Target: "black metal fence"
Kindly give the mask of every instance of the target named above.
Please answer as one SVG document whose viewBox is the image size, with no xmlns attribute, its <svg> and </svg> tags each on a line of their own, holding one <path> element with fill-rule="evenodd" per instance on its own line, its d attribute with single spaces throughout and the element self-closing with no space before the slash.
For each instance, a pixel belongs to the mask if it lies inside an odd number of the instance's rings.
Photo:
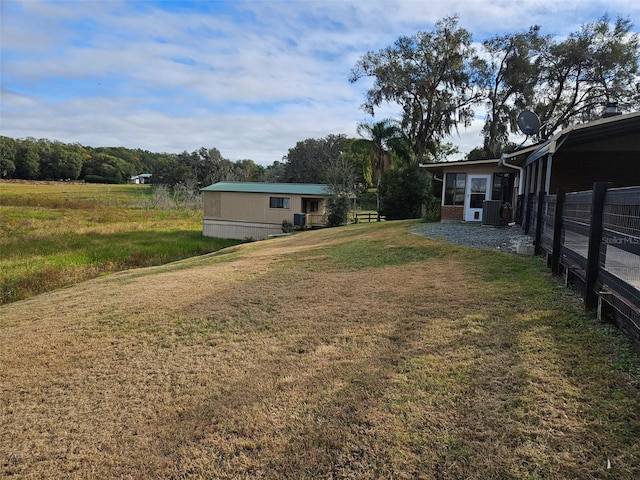
<svg viewBox="0 0 640 480">
<path fill-rule="evenodd" d="M 522 228 L 534 237 L 536 253 L 546 255 L 547 261 L 554 274 L 563 275 L 567 284 L 572 283 L 582 292 L 586 309 L 597 309 L 599 318 L 612 318 L 618 325 L 636 344 L 640 346 L 640 187 L 618 188 L 613 190 L 608 183 L 596 183 L 592 191 L 568 193 L 560 189 L 556 195 L 535 194 L 527 196 Z"/>
</svg>

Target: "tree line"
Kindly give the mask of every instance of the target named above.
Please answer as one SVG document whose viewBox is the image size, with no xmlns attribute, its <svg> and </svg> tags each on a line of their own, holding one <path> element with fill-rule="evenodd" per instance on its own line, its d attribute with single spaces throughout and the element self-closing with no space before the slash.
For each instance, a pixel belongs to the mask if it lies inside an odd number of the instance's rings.
<svg viewBox="0 0 640 480">
<path fill-rule="evenodd" d="M 156 153 L 145 150 L 122 147 L 93 147 L 28 137 L 20 140 L 0 135 L 0 178 L 35 180 L 79 180 L 96 183 L 126 183 L 131 177 L 141 173 L 152 173 L 151 182 L 172 187 L 178 184 L 186 184 L 204 186 L 221 181 L 245 181 L 303 183 L 323 183 L 327 182 L 328 168 L 339 158 L 344 158 L 354 170 L 362 169 L 363 158 L 353 153 L 351 145 L 358 142 L 343 135 L 331 135 L 324 138 L 299 141 L 282 159 L 267 167 L 260 165 L 249 159 L 234 162 L 223 157 L 219 149 L 203 147 L 192 152 L 172 153 Z M 366 185 L 366 175 L 353 180 Z"/>
<path fill-rule="evenodd" d="M 216 148 L 208 149 L 204 147 L 190 153 L 186 151 L 178 154 L 168 153 L 156 153 L 145 150 L 122 147 L 92 147 L 34 138 L 15 139 L 0 135 L 0 178 L 36 180 L 81 180 L 93 183 L 125 183 L 133 176 L 143 173 L 152 173 L 152 183 L 162 184 L 172 187 L 178 184 L 199 185 L 207 185 L 221 180 L 234 181 L 259 181 L 269 176 L 268 169 L 250 160 L 241 160 L 233 162 L 224 158 Z"/>
</svg>

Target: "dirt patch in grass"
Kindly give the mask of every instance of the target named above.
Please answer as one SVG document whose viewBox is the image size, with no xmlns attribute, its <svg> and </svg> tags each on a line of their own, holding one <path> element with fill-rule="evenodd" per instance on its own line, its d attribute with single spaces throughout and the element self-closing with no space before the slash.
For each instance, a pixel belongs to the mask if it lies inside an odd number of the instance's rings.
<svg viewBox="0 0 640 480">
<path fill-rule="evenodd" d="M 598 335 L 598 326 L 557 299 L 553 285 L 527 260 L 491 252 L 485 257 L 407 233 L 406 223 L 320 231 L 249 245 L 177 264 L 125 272 L 0 307 L 0 472 L 6 476 L 45 478 L 543 478 L 635 478 L 639 473 L 640 395 L 627 373 L 611 369 L 609 337 Z M 393 248 L 393 254 L 364 261 L 358 241 L 376 253 Z M 511 289 L 502 288 L 511 276 L 525 279 Z M 504 258 L 507 281 L 493 270 Z"/>
</svg>

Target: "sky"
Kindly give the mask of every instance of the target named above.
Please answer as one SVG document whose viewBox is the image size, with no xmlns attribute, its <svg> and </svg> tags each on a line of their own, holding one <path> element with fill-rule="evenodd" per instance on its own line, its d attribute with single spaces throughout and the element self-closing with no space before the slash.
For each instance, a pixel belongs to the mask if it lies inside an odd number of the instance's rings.
<svg viewBox="0 0 640 480">
<path fill-rule="evenodd" d="M 640 32 L 640 2 L 634 0 L 471 0 L 387 1 L 307 0 L 208 1 L 94 0 L 72 1 L 0 0 L 0 135 L 16 138 L 34 137 L 92 146 L 122 146 L 158 152 L 191 152 L 202 147 L 218 149 L 230 161 L 249 159 L 266 166 L 280 160 L 300 141 L 338 133 L 357 138 L 357 124 L 401 115 L 398 106 L 386 105 L 372 118 L 360 108 L 372 79 L 348 82 L 349 74 L 361 55 L 390 46 L 398 37 L 433 30 L 437 20 L 457 14 L 460 26 L 470 31 L 476 44 L 496 35 L 525 31 L 535 24 L 542 26 L 541 32 L 562 38 L 606 14 L 632 20 L 634 32 Z M 479 108 L 472 126 L 449 139 L 461 150 L 454 161 L 483 143 L 480 133 L 485 111 Z"/>
</svg>

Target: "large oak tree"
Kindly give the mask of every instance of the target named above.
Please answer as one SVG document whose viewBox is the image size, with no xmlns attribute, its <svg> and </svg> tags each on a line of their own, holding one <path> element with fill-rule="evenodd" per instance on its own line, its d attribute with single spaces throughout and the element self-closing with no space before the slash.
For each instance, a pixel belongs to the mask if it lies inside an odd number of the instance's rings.
<svg viewBox="0 0 640 480">
<path fill-rule="evenodd" d="M 583 25 L 580 30 L 569 35 L 567 39 L 561 42 L 551 44 L 542 51 L 540 80 L 536 89 L 533 108 L 542 121 L 540 139 L 547 138 L 560 129 L 574 123 L 591 120 L 599 117 L 607 103 L 616 103 L 622 111 L 636 111 L 640 106 L 640 78 L 639 74 L 640 42 L 638 34 L 631 34 L 632 22 L 618 17 L 613 24 L 606 15 L 597 21 Z"/>
<path fill-rule="evenodd" d="M 369 52 L 361 57 L 351 72 L 350 81 L 355 82 L 364 77 L 374 77 L 374 85 L 367 91 L 363 109 L 371 115 L 385 102 L 396 103 L 402 108 L 401 124 L 410 141 L 415 160 L 419 162 L 434 160 L 443 140 L 457 130 L 459 126 L 469 126 L 474 116 L 474 107 L 483 97 L 484 63 L 476 54 L 468 31 L 458 26 L 458 17 L 447 17 L 437 23 L 434 32 L 419 32 L 412 36 L 402 36 L 391 46 L 376 52 Z"/>
<path fill-rule="evenodd" d="M 487 72 L 487 113 L 483 133 L 484 140 L 482 156 L 486 158 L 496 158 L 501 154 L 503 149 L 509 142 L 509 134 L 517 130 L 517 115 L 532 104 L 540 73 L 540 53 L 550 38 L 540 35 L 540 26 L 532 26 L 528 31 L 494 37 L 483 42 L 484 50 L 488 55 Z"/>
</svg>

